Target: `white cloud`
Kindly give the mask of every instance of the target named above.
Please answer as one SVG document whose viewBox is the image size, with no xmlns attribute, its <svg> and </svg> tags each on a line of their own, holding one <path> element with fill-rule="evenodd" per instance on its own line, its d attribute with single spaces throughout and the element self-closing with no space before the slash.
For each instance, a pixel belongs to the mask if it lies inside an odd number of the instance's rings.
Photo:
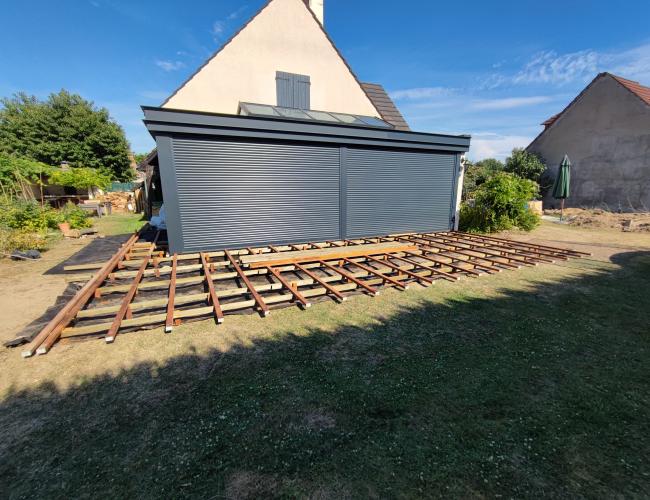
<svg viewBox="0 0 650 500">
<path fill-rule="evenodd" d="M 229 20 L 234 20 L 238 18 L 248 7 L 247 5 L 244 5 L 238 9 L 237 10 L 230 13 L 227 18 Z"/>
<path fill-rule="evenodd" d="M 213 37 L 216 42 L 219 42 L 224 32 L 226 27 L 226 22 L 224 21 L 218 20 L 213 23 L 211 33 Z"/>
<path fill-rule="evenodd" d="M 231 21 L 238 19 L 241 15 L 249 6 L 245 5 L 227 15 L 224 19 L 220 19 L 215 21 L 212 26 L 211 32 L 210 32 L 215 42 L 220 43 L 222 40 L 224 33 L 226 32 Z"/>
<path fill-rule="evenodd" d="M 390 92 L 390 98 L 397 100 L 418 100 L 446 96 L 452 94 L 454 90 L 444 87 L 421 87 L 419 88 L 415 88 L 399 90 Z"/>
<path fill-rule="evenodd" d="M 603 67 L 605 71 L 609 71 L 620 76 L 640 81 L 643 84 L 650 85 L 650 43 L 615 54 L 605 54 L 603 57 Z"/>
<path fill-rule="evenodd" d="M 517 135 L 502 135 L 494 133 L 479 133 L 472 135 L 470 149 L 468 156 L 471 160 L 475 161 L 486 158 L 494 158 L 502 160 L 511 154 L 512 148 L 522 148 L 527 146 L 532 141 L 533 137 Z"/>
<path fill-rule="evenodd" d="M 494 99 L 488 99 L 473 101 L 470 105 L 470 107 L 476 110 L 500 110 L 517 108 L 536 105 L 549 102 L 554 100 L 554 96 L 532 96 L 528 97 L 513 97 Z"/>
<path fill-rule="evenodd" d="M 598 71 L 599 54 L 591 49 L 560 55 L 553 51 L 541 52 L 537 54 L 518 72 L 512 77 L 512 83 L 516 84 L 539 83 L 566 84 L 577 80 L 593 78 Z"/>
<path fill-rule="evenodd" d="M 162 69 L 167 72 L 174 71 L 178 70 L 184 67 L 186 65 L 181 61 L 155 60 L 155 64 Z"/>
<path fill-rule="evenodd" d="M 482 80 L 479 88 L 488 89 L 511 85 L 549 84 L 558 86 L 574 83 L 585 83 L 591 80 L 600 72 L 607 71 L 628 78 L 638 80 L 642 83 L 650 83 L 650 43 L 623 50 L 598 51 L 591 49 L 562 54 L 552 51 L 544 51 L 536 54 L 519 70 L 512 74 L 496 73 L 489 75 Z"/>
</svg>

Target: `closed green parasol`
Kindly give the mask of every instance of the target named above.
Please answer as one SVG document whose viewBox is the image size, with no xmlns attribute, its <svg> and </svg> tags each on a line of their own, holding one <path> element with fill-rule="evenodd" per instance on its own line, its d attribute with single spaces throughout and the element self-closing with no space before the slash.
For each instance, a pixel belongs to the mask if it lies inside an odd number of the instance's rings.
<svg viewBox="0 0 650 500">
<path fill-rule="evenodd" d="M 565 199 L 569 197 L 570 193 L 570 172 L 571 164 L 567 154 L 566 153 L 560 165 L 557 176 L 554 183 L 552 195 L 556 199 L 561 199 L 561 215 L 560 220 L 562 220 Z"/>
</svg>

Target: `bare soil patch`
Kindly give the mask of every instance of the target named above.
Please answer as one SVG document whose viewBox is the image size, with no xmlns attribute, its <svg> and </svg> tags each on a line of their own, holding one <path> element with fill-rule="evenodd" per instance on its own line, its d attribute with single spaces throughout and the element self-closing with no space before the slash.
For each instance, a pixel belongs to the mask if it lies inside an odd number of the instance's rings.
<svg viewBox="0 0 650 500">
<path fill-rule="evenodd" d="M 564 217 L 567 221 L 569 225 L 582 227 L 597 228 L 610 228 L 617 229 L 628 232 L 650 232 L 650 213 L 646 212 L 630 213 L 615 213 L 600 209 L 591 209 L 569 208 L 564 210 Z M 560 215 L 560 210 L 545 210 L 546 215 Z"/>
</svg>

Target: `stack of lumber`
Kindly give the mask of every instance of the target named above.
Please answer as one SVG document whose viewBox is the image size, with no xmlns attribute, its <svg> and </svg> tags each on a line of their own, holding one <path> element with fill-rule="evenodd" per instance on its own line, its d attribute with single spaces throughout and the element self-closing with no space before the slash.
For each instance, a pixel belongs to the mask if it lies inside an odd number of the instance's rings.
<svg viewBox="0 0 650 500">
<path fill-rule="evenodd" d="M 131 202 L 134 209 L 135 207 L 135 200 L 132 192 L 107 192 L 102 197 L 102 202 L 110 202 L 112 206 L 112 212 L 128 212 L 128 206 L 129 198 L 131 198 Z"/>
</svg>

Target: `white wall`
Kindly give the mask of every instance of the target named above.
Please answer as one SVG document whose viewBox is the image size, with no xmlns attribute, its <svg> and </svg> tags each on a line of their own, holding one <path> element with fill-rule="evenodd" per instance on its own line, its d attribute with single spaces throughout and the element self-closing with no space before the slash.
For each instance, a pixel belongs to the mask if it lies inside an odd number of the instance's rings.
<svg viewBox="0 0 650 500">
<path fill-rule="evenodd" d="M 274 0 L 174 95 L 162 106 L 168 108 L 237 114 L 239 101 L 276 105 L 276 71 L 309 75 L 311 80 L 311 109 L 375 116 L 380 117 L 378 112 L 327 38 L 320 26 L 302 0 Z"/>
</svg>

